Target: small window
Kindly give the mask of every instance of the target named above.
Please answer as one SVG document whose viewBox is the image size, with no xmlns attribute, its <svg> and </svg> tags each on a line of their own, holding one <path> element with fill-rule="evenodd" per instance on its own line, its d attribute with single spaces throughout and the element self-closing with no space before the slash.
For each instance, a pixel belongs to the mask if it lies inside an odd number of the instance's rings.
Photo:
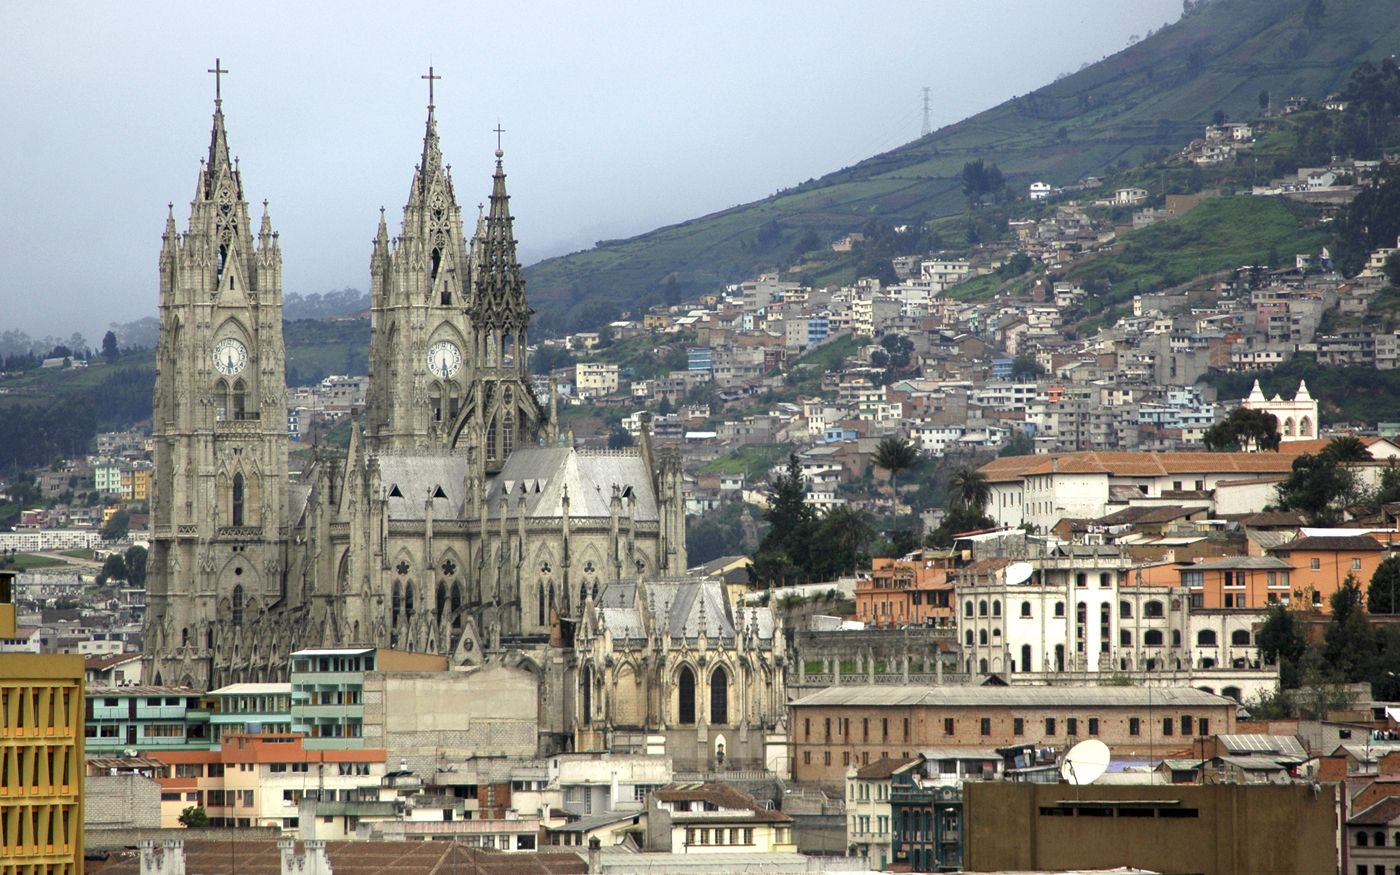
<svg viewBox="0 0 1400 875">
<path fill-rule="evenodd" d="M 1320 570 L 1320 557 L 1312 557 L 1310 560 L 1310 566 L 1311 570 Z"/>
<path fill-rule="evenodd" d="M 981 717 L 979 727 L 981 736 L 985 737 L 992 735 L 991 722 L 991 718 Z"/>
<path fill-rule="evenodd" d="M 1140 735 L 1141 729 L 1141 723 L 1140 718 L 1132 717 L 1129 720 L 1129 734 L 1132 736 L 1136 736 Z"/>
<path fill-rule="evenodd" d="M 1162 734 L 1165 736 L 1172 736 L 1174 733 L 1174 719 L 1170 717 L 1164 717 L 1162 721 Z"/>
<path fill-rule="evenodd" d="M 1019 737 L 1024 735 L 1024 719 L 1020 717 L 1013 718 L 1013 735 Z"/>
<path fill-rule="evenodd" d="M 1056 718 L 1050 717 L 1044 719 L 1045 734 L 1046 736 L 1053 737 L 1056 733 L 1057 728 L 1056 723 Z"/>
<path fill-rule="evenodd" d="M 1088 720 L 1088 734 L 1091 736 L 1099 736 L 1099 718 L 1091 717 Z"/>
<path fill-rule="evenodd" d="M 1197 646 L 1206 647 L 1212 647 L 1217 645 L 1217 638 L 1215 630 L 1199 630 L 1197 637 Z"/>
<path fill-rule="evenodd" d="M 945 736 L 951 736 L 955 734 L 955 719 L 951 717 L 946 717 L 944 720 L 944 732 Z"/>
<path fill-rule="evenodd" d="M 1024 618 L 1028 618 L 1032 616 L 1031 609 L 1031 603 L 1027 601 L 1022 601 L 1020 608 L 1020 616 Z"/>
</svg>

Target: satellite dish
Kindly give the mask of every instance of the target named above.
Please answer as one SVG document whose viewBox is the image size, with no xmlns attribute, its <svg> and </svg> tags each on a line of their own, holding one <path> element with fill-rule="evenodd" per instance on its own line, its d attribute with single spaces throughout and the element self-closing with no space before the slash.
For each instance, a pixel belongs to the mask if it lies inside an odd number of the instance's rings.
<svg viewBox="0 0 1400 875">
<path fill-rule="evenodd" d="M 1033 573 L 1034 569 L 1033 565 L 1027 562 L 1016 562 L 1007 566 L 1005 573 L 1005 582 L 1009 585 L 1015 585 L 1024 583 L 1029 580 Z"/>
<path fill-rule="evenodd" d="M 1060 770 L 1063 780 L 1070 784 L 1081 785 L 1091 784 L 1105 773 L 1110 761 L 1110 751 L 1106 744 L 1096 739 L 1088 739 L 1073 746 L 1062 759 Z"/>
</svg>

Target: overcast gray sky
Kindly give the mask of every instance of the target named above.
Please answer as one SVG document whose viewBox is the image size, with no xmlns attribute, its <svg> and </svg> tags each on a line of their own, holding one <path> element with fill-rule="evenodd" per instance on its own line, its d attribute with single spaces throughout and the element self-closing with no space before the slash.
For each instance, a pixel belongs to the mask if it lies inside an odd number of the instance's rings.
<svg viewBox="0 0 1400 875">
<path fill-rule="evenodd" d="M 206 152 L 215 83 L 206 70 L 222 57 L 225 114 L 251 203 L 267 199 L 283 244 L 285 292 L 308 293 L 367 286 L 370 245 L 381 204 L 395 217 L 405 201 L 424 126 L 427 66 L 436 67 L 439 129 L 464 208 L 487 196 L 497 120 L 501 121 L 518 237 L 526 263 L 735 205 L 849 164 L 919 136 L 921 87 L 932 86 L 934 127 L 951 123 L 1123 48 L 1131 38 L 1179 17 L 1180 0 L 924 0 L 920 2 L 605 2 L 572 2 L 332 3 L 50 2 L 7 0 L 0 13 L 0 328 L 64 337 L 76 329 L 95 345 L 109 324 L 156 314 L 157 254 L 168 200 L 183 231 L 201 156 Z"/>
</svg>

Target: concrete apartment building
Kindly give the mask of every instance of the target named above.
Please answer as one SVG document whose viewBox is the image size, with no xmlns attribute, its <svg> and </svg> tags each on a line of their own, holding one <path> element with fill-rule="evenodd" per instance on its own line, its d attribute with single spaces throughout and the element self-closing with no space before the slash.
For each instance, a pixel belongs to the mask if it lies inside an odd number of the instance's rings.
<svg viewBox="0 0 1400 875">
<path fill-rule="evenodd" d="M 298 828 L 298 805 L 307 795 L 322 801 L 349 802 L 378 799 L 381 779 L 385 773 L 386 752 L 381 749 L 334 750 L 309 749 L 301 736 L 292 734 L 227 735 L 216 750 L 152 752 L 151 758 L 165 764 L 165 773 L 156 778 L 161 787 L 161 823 L 164 828 L 179 828 L 179 815 L 187 805 L 204 808 L 215 826 Z"/>
<path fill-rule="evenodd" d="M 1027 687 L 862 685 L 827 687 L 790 704 L 794 755 L 793 780 L 843 788 L 847 770 L 891 757 L 908 758 L 919 752 L 931 758 L 939 747 L 998 747 L 1022 744 L 1063 748 L 1093 737 L 1105 742 L 1120 756 L 1158 757 L 1191 746 L 1196 740 L 1221 732 L 1234 732 L 1238 701 L 1187 687 Z"/>
<path fill-rule="evenodd" d="M 0 661 L 0 781 L 0 872 L 4 875 L 82 875 L 84 850 L 84 805 L 83 660 L 78 655 L 6 654 Z M 16 637 L 14 587 L 18 572 L 0 570 L 0 638 Z"/>
</svg>

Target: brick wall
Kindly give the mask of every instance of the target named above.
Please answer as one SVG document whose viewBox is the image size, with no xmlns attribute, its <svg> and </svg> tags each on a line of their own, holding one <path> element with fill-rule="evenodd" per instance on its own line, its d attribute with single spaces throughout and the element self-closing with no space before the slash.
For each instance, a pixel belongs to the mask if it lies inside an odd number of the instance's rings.
<svg viewBox="0 0 1400 875">
<path fill-rule="evenodd" d="M 799 706 L 793 706 L 791 730 L 794 746 L 793 776 L 796 781 L 844 785 L 846 768 L 874 762 L 884 756 L 904 757 L 943 746 L 992 748 L 1025 743 L 1063 748 L 1091 737 L 1107 743 L 1116 756 L 1156 757 L 1190 750 L 1200 736 L 1234 732 L 1235 705 L 1183 708 L 1100 707 L 1096 709 L 1038 706 L 1009 708 L 897 706 L 881 707 Z M 1191 733 L 1182 734 L 1182 717 L 1190 717 Z M 1164 734 L 1166 720 L 1171 721 L 1171 735 Z M 1132 732 L 1132 721 L 1137 720 L 1137 734 Z M 1208 722 L 1202 732 L 1201 720 Z"/>
<path fill-rule="evenodd" d="M 86 830 L 103 829 L 159 829 L 161 816 L 160 799 L 160 787 L 154 780 L 136 775 L 100 775 L 86 777 L 84 792 L 84 826 Z"/>
</svg>

